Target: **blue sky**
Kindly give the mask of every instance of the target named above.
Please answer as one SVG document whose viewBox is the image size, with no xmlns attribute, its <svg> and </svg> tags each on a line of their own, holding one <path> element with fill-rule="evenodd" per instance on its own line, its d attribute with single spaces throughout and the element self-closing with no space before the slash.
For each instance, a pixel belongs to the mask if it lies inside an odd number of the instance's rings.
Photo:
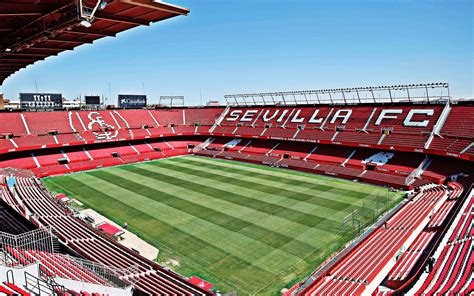
<svg viewBox="0 0 474 296">
<path fill-rule="evenodd" d="M 34 92 L 36 80 L 40 92 L 59 92 L 72 99 L 82 94 L 101 94 L 109 96 L 109 82 L 114 103 L 118 93 L 143 93 L 143 86 L 152 103 L 161 95 L 185 95 L 187 105 L 199 104 L 202 92 L 202 102 L 211 99 L 222 99 L 225 94 L 249 92 L 297 90 L 429 82 L 450 82 L 452 97 L 474 98 L 474 38 L 474 0 L 414 0 L 410 1 L 380 0 L 353 1 L 281 0 L 175 0 L 170 3 L 190 8 L 191 12 L 187 17 L 182 16 L 146 27 L 141 27 L 119 34 L 117 38 L 105 38 L 91 45 L 84 45 L 71 52 L 67 52 L 30 66 L 8 79 L 0 89 L 7 98 L 16 99 L 19 92 Z"/>
</svg>

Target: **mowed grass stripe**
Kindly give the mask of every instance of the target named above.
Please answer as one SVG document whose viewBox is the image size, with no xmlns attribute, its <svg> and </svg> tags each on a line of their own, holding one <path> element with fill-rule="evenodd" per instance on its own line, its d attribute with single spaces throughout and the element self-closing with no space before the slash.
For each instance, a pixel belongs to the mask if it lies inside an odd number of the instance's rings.
<svg viewBox="0 0 474 296">
<path fill-rule="evenodd" d="M 200 158 L 196 157 L 181 157 L 167 160 L 176 164 L 189 165 L 193 167 L 202 167 L 204 166 L 212 172 L 216 172 L 230 176 L 237 174 L 241 176 L 246 180 L 251 181 L 255 179 L 259 180 L 261 182 L 265 180 L 267 185 L 273 186 L 290 190 L 304 194 L 311 194 L 331 200 L 335 197 L 346 196 L 348 202 L 354 203 L 367 196 L 367 192 L 363 191 L 356 191 L 349 188 L 342 188 L 327 186 L 329 185 L 319 184 L 317 175 L 314 176 L 313 182 L 304 181 L 299 179 L 298 175 L 288 174 L 284 177 L 276 176 L 272 168 L 262 172 L 256 172 L 250 167 L 246 166 L 230 167 L 222 165 L 217 161 L 210 163 L 200 161 Z"/>
<path fill-rule="evenodd" d="M 138 168 L 144 169 L 151 173 L 159 174 L 163 177 L 177 178 L 176 182 L 179 183 L 179 180 L 201 185 L 200 189 L 204 187 L 224 191 L 256 200 L 260 203 L 261 202 L 279 206 L 294 211 L 309 215 L 308 217 L 313 216 L 320 220 L 332 220 L 337 223 L 339 219 L 333 215 L 337 213 L 341 213 L 342 217 L 346 215 L 342 212 L 337 211 L 330 209 L 324 209 L 320 206 L 302 201 L 296 201 L 292 198 L 288 198 L 285 194 L 278 191 L 274 193 L 263 192 L 254 186 L 245 186 L 237 184 L 240 180 L 236 178 L 222 180 L 225 176 L 210 175 L 206 177 L 206 171 L 199 172 L 191 171 L 176 166 L 171 167 L 169 163 L 159 161 L 160 165 L 153 163 L 144 163 L 133 167 L 133 169 Z M 255 208 L 252 203 L 247 205 L 257 210 L 261 208 Z M 315 224 L 308 224 L 305 221 L 304 225 L 313 227 Z M 222 195 L 216 194 L 214 196 L 222 199 Z M 246 206 L 246 203 L 238 203 L 243 206 Z M 206 194 L 213 194 L 210 192 L 206 191 Z M 275 214 L 272 212 L 265 212 L 269 214 Z M 233 199 L 228 201 L 232 203 Z M 315 223 L 319 223 L 316 219 Z M 159 175 L 153 175 L 159 177 Z"/>
<path fill-rule="evenodd" d="M 317 235 L 325 235 L 327 232 L 322 232 L 316 233 L 310 228 L 300 224 L 293 223 L 290 221 L 259 212 L 207 196 L 197 191 L 199 188 L 191 185 L 183 181 L 181 185 L 177 186 L 168 182 L 164 183 L 161 179 L 150 178 L 143 169 L 136 168 L 134 171 L 127 170 L 127 177 L 128 183 L 134 186 L 141 185 L 147 197 L 152 196 L 151 198 L 175 208 L 179 209 L 197 217 L 204 219 L 233 231 L 238 232 L 248 237 L 284 251 L 300 258 L 306 257 L 309 253 L 314 252 L 315 248 L 321 243 L 317 241 Z M 293 237 L 311 231 L 311 235 L 305 242 L 297 240 Z M 124 174 L 119 170 L 109 170 L 108 172 L 119 177 Z M 284 230 L 283 225 L 292 230 L 287 233 L 294 236 L 290 236 L 278 232 Z M 264 225 L 273 229 L 260 226 L 260 222 L 267 219 L 271 222 Z M 238 217 L 234 214 L 243 213 L 247 209 L 247 215 Z M 156 200 L 156 196 L 161 197 Z"/>
<path fill-rule="evenodd" d="M 212 178 L 214 180 L 218 180 L 226 183 L 240 186 L 244 188 L 251 188 L 266 194 L 271 194 L 283 196 L 294 201 L 311 203 L 315 205 L 337 211 L 342 211 L 354 205 L 350 203 L 327 198 L 314 196 L 309 194 L 301 193 L 279 187 L 271 186 L 267 185 L 262 182 L 259 183 L 257 178 L 254 178 L 254 181 L 247 181 L 242 178 L 230 177 L 225 176 L 224 174 L 212 173 L 204 168 L 198 169 L 191 168 L 190 166 L 181 166 L 169 161 L 165 161 L 161 163 L 150 163 L 148 164 L 160 167 L 168 168 L 196 176 Z"/>
<path fill-rule="evenodd" d="M 164 215 L 165 219 L 178 220 L 174 223 L 178 228 L 207 242 L 246 261 L 270 272 L 278 272 L 278 270 L 285 270 L 298 262 L 302 259 L 258 241 L 251 239 L 242 234 L 235 232 L 213 223 L 169 206 L 165 204 L 166 197 L 158 193 L 149 191 L 149 188 L 144 188 L 139 184 L 130 181 L 126 179 L 109 173 L 105 171 L 92 171 L 88 175 L 103 182 L 96 182 L 111 191 L 114 191 L 121 195 L 135 198 L 149 204 L 140 205 L 144 211 L 151 213 L 155 208 L 160 210 L 159 215 Z M 268 254 L 272 254 L 276 257 L 274 262 L 257 262 L 259 259 Z M 240 248 L 241 245 L 246 245 L 245 249 Z"/>
<path fill-rule="evenodd" d="M 230 204 L 230 207 L 225 208 L 219 208 L 219 210 L 229 211 L 230 216 L 238 215 L 237 213 L 231 214 L 233 212 L 237 212 L 244 207 L 246 214 L 238 218 L 252 223 L 252 226 L 239 231 L 246 233 L 255 230 L 256 226 L 259 228 L 269 229 L 273 231 L 293 238 L 298 235 L 300 241 L 313 246 L 318 245 L 323 241 L 330 239 L 337 238 L 337 235 L 326 228 L 312 227 L 295 222 L 275 215 L 262 212 L 254 209 L 252 203 L 256 202 L 252 200 L 247 201 L 245 199 L 238 203 L 234 203 L 239 199 L 246 198 L 231 192 L 223 194 L 217 189 L 216 185 L 212 184 L 212 193 L 207 186 L 200 183 L 194 184 L 189 182 L 189 178 L 176 178 L 171 170 L 165 170 L 158 173 L 158 168 L 149 168 L 157 171 L 149 171 L 137 166 L 131 167 L 121 167 L 120 169 L 128 171 L 130 173 L 137 173 L 142 175 L 141 181 L 145 178 L 151 178 L 151 180 L 160 180 L 172 185 L 180 187 L 184 190 L 189 188 L 193 188 L 203 193 L 209 198 Z M 197 178 L 193 176 L 193 181 Z M 213 192 L 218 191 L 217 194 Z"/>
<path fill-rule="evenodd" d="M 326 186 L 315 183 L 311 183 L 301 182 L 292 178 L 292 175 L 289 175 L 285 178 L 272 176 L 272 171 L 268 171 L 266 174 L 253 172 L 248 170 L 244 167 L 241 169 L 225 168 L 210 164 L 205 164 L 195 161 L 195 158 L 181 157 L 182 158 L 170 159 L 166 161 L 182 167 L 195 169 L 211 173 L 215 175 L 220 175 L 259 184 L 291 191 L 304 196 L 308 196 L 309 195 L 321 199 L 328 204 L 332 204 L 344 197 L 344 202 L 351 205 L 359 203 L 362 198 L 368 195 L 343 189 L 326 190 Z M 357 194 L 361 197 L 354 197 L 353 194 Z M 317 206 L 323 206 L 320 201 Z M 323 190 L 320 189 L 322 186 Z"/>
<path fill-rule="evenodd" d="M 196 205 L 200 209 L 192 212 L 195 215 L 203 215 L 204 218 L 208 217 L 208 211 L 219 212 L 227 216 L 232 219 L 242 220 L 248 224 L 240 227 L 242 229 L 230 229 L 243 233 L 254 232 L 258 233 L 257 237 L 263 237 L 267 240 L 274 236 L 279 234 L 285 237 L 294 239 L 296 235 L 301 236 L 301 242 L 296 241 L 294 247 L 298 246 L 300 242 L 304 244 L 294 249 L 301 251 L 309 245 L 314 247 L 321 244 L 320 240 L 326 240 L 335 236 L 326 229 L 322 230 L 304 225 L 273 215 L 258 211 L 250 207 L 244 206 L 226 201 L 220 197 L 214 197 L 206 193 L 202 185 L 190 184 L 187 178 L 182 179 L 171 176 L 174 172 L 167 170 L 163 174 L 151 172 L 136 166 L 131 167 L 121 167 L 114 170 L 107 171 L 118 176 L 125 175 L 121 170 L 127 171 L 127 176 L 129 180 L 163 193 L 172 195 Z"/>
<path fill-rule="evenodd" d="M 321 185 L 331 186 L 331 184 L 341 184 L 345 186 L 352 185 L 350 184 L 346 184 L 348 180 L 333 178 L 328 176 L 315 174 L 292 170 L 283 170 L 280 168 L 275 168 L 260 164 L 249 163 L 236 160 L 230 160 L 219 158 L 213 158 L 202 156 L 190 156 L 186 157 L 199 162 L 213 164 L 218 166 L 236 168 L 234 169 L 244 168 L 248 170 L 252 171 L 256 173 L 268 173 L 270 170 L 274 176 L 283 177 L 287 177 L 287 175 L 292 175 L 292 177 L 299 181 L 312 183 L 316 182 Z M 352 187 L 356 188 L 358 184 L 351 184 L 355 186 Z M 181 157 L 184 159 L 185 157 Z"/>
<path fill-rule="evenodd" d="M 137 168 L 147 168 L 147 173 L 154 178 L 161 178 L 175 185 L 179 184 L 184 180 L 191 184 L 195 184 L 200 187 L 201 192 L 242 206 L 248 206 L 258 211 L 277 216 L 300 224 L 325 230 L 337 227 L 338 222 L 312 214 L 296 211 L 281 205 L 274 203 L 270 203 L 258 198 L 263 194 L 259 193 L 251 197 L 245 196 L 236 192 L 244 191 L 246 187 L 240 186 L 236 186 L 233 182 L 238 183 L 239 180 L 224 182 L 213 179 L 208 179 L 197 174 L 193 174 L 188 172 L 184 172 L 180 169 L 176 174 L 187 174 L 186 178 L 181 179 L 170 175 L 171 169 L 163 170 L 166 166 L 161 167 L 151 163 L 142 165 Z M 124 167 L 125 170 L 136 170 L 137 167 Z M 216 183 L 225 185 L 228 188 L 216 186 Z M 274 194 L 276 197 L 280 194 Z M 279 198 L 286 198 L 281 196 Z"/>
<path fill-rule="evenodd" d="M 121 169 L 127 170 L 129 179 L 145 186 L 155 186 L 161 191 L 174 191 L 174 195 L 209 208 L 215 209 L 228 215 L 251 223 L 253 224 L 239 231 L 239 232 L 248 236 L 266 243 L 270 243 L 274 247 L 279 246 L 284 251 L 303 258 L 315 250 L 308 249 L 308 246 L 318 247 L 325 242 L 339 237 L 335 232 L 328 229 L 321 229 L 314 227 L 309 227 L 275 216 L 256 211 L 251 208 L 230 203 L 219 198 L 215 198 L 206 194 L 202 194 L 203 186 L 190 185 L 188 179 L 182 179 L 172 184 L 170 182 L 170 175 L 174 172 L 167 170 L 164 175 L 158 174 L 153 175 L 146 171 L 135 166 L 133 168 L 121 167 Z M 284 245 L 280 246 L 285 240 L 275 240 L 279 238 L 274 235 L 269 235 L 267 230 L 293 239 L 287 241 Z M 124 175 L 124 173 L 113 170 L 107 170 L 113 174 Z M 138 173 L 140 173 L 139 177 L 132 177 Z M 176 189 L 176 184 L 181 187 Z M 189 191 L 190 188 L 197 191 Z"/>
<path fill-rule="evenodd" d="M 158 219 L 156 215 L 151 215 L 130 206 L 130 201 L 126 200 L 119 200 L 91 187 L 86 183 L 78 180 L 74 177 L 65 176 L 57 177 L 47 180 L 57 189 L 66 191 L 68 195 L 78 197 L 87 205 L 102 213 L 101 209 L 107 209 L 107 214 L 113 216 L 115 220 L 120 219 L 120 224 L 126 221 L 136 229 L 141 232 L 145 239 L 162 247 L 161 242 L 166 242 L 164 247 L 173 249 L 172 251 L 195 262 L 217 276 L 225 276 L 226 282 L 229 282 L 237 288 L 245 290 L 249 281 L 256 281 L 265 283 L 266 280 L 274 278 L 274 274 L 270 273 L 212 245 L 173 226 L 165 221 Z M 250 269 L 252 273 L 246 272 Z M 67 184 L 66 188 L 62 185 Z"/>
<path fill-rule="evenodd" d="M 366 191 L 375 190 L 375 191 L 383 189 L 369 184 L 348 182 L 347 180 L 335 178 L 327 176 L 307 173 L 291 170 L 283 170 L 280 168 L 274 168 L 262 165 L 232 160 L 228 160 L 217 158 L 212 158 L 196 156 L 192 157 L 186 157 L 174 158 L 171 160 L 184 161 L 191 159 L 197 162 L 205 163 L 225 168 L 240 169 L 248 170 L 257 174 L 262 174 L 267 175 L 270 171 L 272 176 L 286 178 L 290 175 L 296 180 L 303 182 L 307 182 L 310 184 L 316 183 L 323 186 L 328 190 L 333 190 L 336 186 L 334 185 L 339 185 L 343 188 L 351 191 L 366 194 Z"/>
<path fill-rule="evenodd" d="M 230 182 L 214 175 L 214 177 L 210 178 L 205 177 L 205 173 L 201 176 L 191 173 L 177 167 L 173 168 L 162 165 L 155 165 L 151 163 L 142 163 L 133 167 L 141 168 L 154 173 L 162 175 L 166 177 L 173 177 L 188 182 L 199 184 L 207 189 L 207 187 L 218 189 L 232 195 L 235 194 L 266 203 L 279 206 L 285 208 L 310 215 L 319 217 L 321 219 L 328 219 L 338 221 L 338 218 L 333 215 L 341 213 L 341 218 L 346 215 L 343 212 L 339 212 L 313 204 L 304 202 L 298 202 L 278 193 L 272 194 L 260 191 L 250 187 L 246 187 L 238 184 L 240 179 L 235 177 L 234 181 Z M 240 206 L 252 207 L 257 210 L 261 208 L 255 208 L 252 203 L 239 203 Z M 216 197 L 222 199 L 222 195 Z M 231 202 L 238 200 L 229 200 Z M 165 162 L 159 161 L 160 164 Z M 207 195 L 210 192 L 206 191 Z M 160 177 L 158 175 L 153 176 Z"/>
</svg>

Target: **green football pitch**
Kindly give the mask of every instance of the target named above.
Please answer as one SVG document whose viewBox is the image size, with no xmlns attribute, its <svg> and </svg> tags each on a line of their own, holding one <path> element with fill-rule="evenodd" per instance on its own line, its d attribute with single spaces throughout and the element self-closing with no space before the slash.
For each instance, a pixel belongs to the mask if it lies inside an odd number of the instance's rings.
<svg viewBox="0 0 474 296">
<path fill-rule="evenodd" d="M 91 208 L 120 224 L 128 222 L 130 230 L 161 250 L 157 261 L 164 264 L 171 259 L 179 262 L 179 266 L 168 266 L 181 274 L 187 276 L 196 275 L 213 283 L 222 292 L 236 291 L 240 294 L 274 294 L 309 275 L 323 260 L 353 237 L 352 220 L 343 227 L 343 221 L 353 210 L 357 210 L 357 220 L 364 226 L 371 224 L 378 214 L 393 206 L 401 199 L 401 194 L 390 193 L 385 188 L 318 175 L 231 161 L 189 156 L 115 167 L 44 179 L 47 188 L 53 192 L 64 193 L 81 201 L 85 207 Z"/>
</svg>

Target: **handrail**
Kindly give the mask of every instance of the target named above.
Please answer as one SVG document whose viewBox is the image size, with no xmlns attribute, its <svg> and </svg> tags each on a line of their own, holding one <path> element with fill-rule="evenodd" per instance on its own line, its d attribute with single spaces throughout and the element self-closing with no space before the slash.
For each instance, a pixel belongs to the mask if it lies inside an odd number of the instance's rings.
<svg viewBox="0 0 474 296">
<path fill-rule="evenodd" d="M 30 291 L 37 294 L 38 295 L 47 295 L 47 296 L 51 295 L 51 296 L 55 295 L 55 292 L 53 287 L 46 282 L 35 276 L 27 272 L 24 273 L 25 277 L 25 288 Z M 53 280 L 53 284 L 60 290 L 62 289 L 64 292 L 64 288 L 65 287 L 57 285 Z"/>
</svg>

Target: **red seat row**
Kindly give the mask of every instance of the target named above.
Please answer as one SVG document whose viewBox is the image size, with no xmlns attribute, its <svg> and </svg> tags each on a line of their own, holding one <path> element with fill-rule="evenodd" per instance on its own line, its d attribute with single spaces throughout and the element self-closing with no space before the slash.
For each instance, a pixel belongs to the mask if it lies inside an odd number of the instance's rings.
<svg viewBox="0 0 474 296">
<path fill-rule="evenodd" d="M 333 266 L 322 276 L 314 280 L 311 285 L 305 288 L 303 292 L 304 295 L 315 295 L 328 294 L 332 295 L 353 294 L 361 294 L 366 288 L 382 270 L 389 260 L 391 260 L 422 220 L 427 218 L 428 214 L 445 192 L 441 187 L 436 187 L 419 193 L 394 214 L 387 222 L 380 226 Z"/>
</svg>

